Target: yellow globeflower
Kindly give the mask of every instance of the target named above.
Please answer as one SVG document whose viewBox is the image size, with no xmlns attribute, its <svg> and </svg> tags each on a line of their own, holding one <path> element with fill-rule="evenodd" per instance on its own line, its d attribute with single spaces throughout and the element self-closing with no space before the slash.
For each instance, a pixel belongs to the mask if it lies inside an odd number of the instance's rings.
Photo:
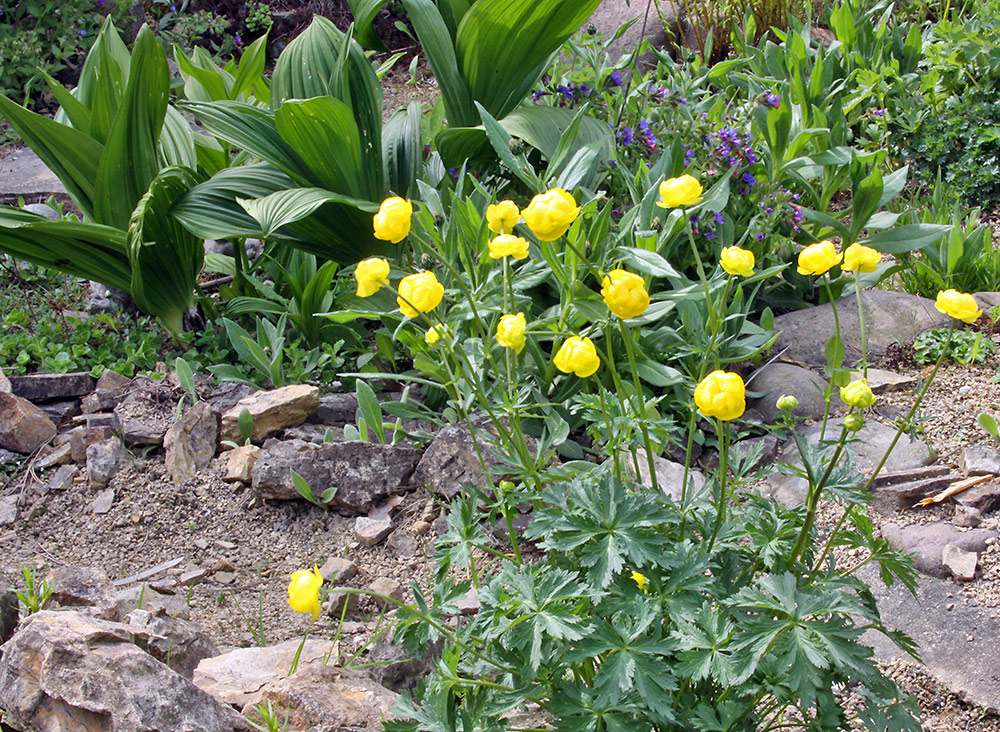
<svg viewBox="0 0 1000 732">
<path fill-rule="evenodd" d="M 563 343 L 553 360 L 555 366 L 564 373 L 574 373 L 581 378 L 585 378 L 595 373 L 601 364 L 593 342 L 587 337 L 572 336 Z"/>
<path fill-rule="evenodd" d="M 412 206 L 410 202 L 400 197 L 391 197 L 384 200 L 379 210 L 374 216 L 374 236 L 378 239 L 395 243 L 402 241 L 409 233 L 411 224 Z"/>
<path fill-rule="evenodd" d="M 315 566 L 312 570 L 297 570 L 291 576 L 289 587 L 289 604 L 295 611 L 303 613 L 311 612 L 314 619 L 318 617 L 321 609 L 319 599 L 319 592 L 324 580 Z"/>
<path fill-rule="evenodd" d="M 494 259 L 499 259 L 505 256 L 510 256 L 517 261 L 528 257 L 528 241 L 522 237 L 506 234 L 500 234 L 488 243 L 490 256 Z"/>
<path fill-rule="evenodd" d="M 728 274 L 736 276 L 749 277 L 753 275 L 755 262 L 755 256 L 751 251 L 734 246 L 730 246 L 723 249 L 721 253 L 720 262 L 721 266 Z"/>
<path fill-rule="evenodd" d="M 660 199 L 656 204 L 663 208 L 673 208 L 692 205 L 696 204 L 702 200 L 703 187 L 699 181 L 688 173 L 676 178 L 670 178 L 660 183 L 659 187 Z"/>
<path fill-rule="evenodd" d="M 564 235 L 580 212 L 580 208 L 571 194 L 563 189 L 553 188 L 544 193 L 534 196 L 529 205 L 522 213 L 524 220 L 533 233 L 542 241 L 553 241 Z"/>
<path fill-rule="evenodd" d="M 398 289 L 399 295 L 397 302 L 403 315 L 407 317 L 414 318 L 420 314 L 430 312 L 440 303 L 443 297 L 444 289 L 432 271 L 425 271 L 406 276 L 400 281 Z"/>
<path fill-rule="evenodd" d="M 695 403 L 700 412 L 707 417 L 714 417 L 724 421 L 735 419 L 743 414 L 746 406 L 745 399 L 745 386 L 741 377 L 737 374 L 718 370 L 709 374 L 699 383 L 694 392 Z"/>
<path fill-rule="evenodd" d="M 643 278 L 636 274 L 620 269 L 613 269 L 603 278 L 601 294 L 610 311 L 623 320 L 635 317 L 646 311 L 650 303 L 650 299 Z"/>
<path fill-rule="evenodd" d="M 511 232 L 519 220 L 521 215 L 517 206 L 512 200 L 505 200 L 495 204 L 489 205 L 486 212 L 486 216 L 489 230 L 498 234 L 505 234 Z"/>
<path fill-rule="evenodd" d="M 357 284 L 357 290 L 356 295 L 360 297 L 367 297 L 373 295 L 380 290 L 383 286 L 388 284 L 388 278 L 390 269 L 388 261 L 382 258 L 373 257 L 362 261 L 357 264 L 354 274 Z"/>
<path fill-rule="evenodd" d="M 864 273 L 875 272 L 881 261 L 881 253 L 874 249 L 857 243 L 853 243 L 844 251 L 842 269 L 845 271 L 853 271 L 857 270 Z"/>
<path fill-rule="evenodd" d="M 970 324 L 979 319 L 983 311 L 978 308 L 976 300 L 972 295 L 959 292 L 953 288 L 937 293 L 935 306 L 940 312 Z"/>
<path fill-rule="evenodd" d="M 852 407 L 865 408 L 872 406 L 876 402 L 876 397 L 873 393 L 868 383 L 865 379 L 859 379 L 841 388 L 839 392 L 844 403 Z"/>
<path fill-rule="evenodd" d="M 448 334 L 448 327 L 439 324 L 429 327 L 425 333 L 424 339 L 427 344 L 434 347 L 440 340 Z"/>
<path fill-rule="evenodd" d="M 833 243 L 826 239 L 818 243 L 808 246 L 799 253 L 797 270 L 800 275 L 821 275 L 841 262 L 843 255 L 837 252 Z"/>
<path fill-rule="evenodd" d="M 496 340 L 501 346 L 512 349 L 519 355 L 524 348 L 526 343 L 525 331 L 526 327 L 526 320 L 523 312 L 515 315 L 508 314 L 503 316 L 499 321 L 496 332 Z"/>
<path fill-rule="evenodd" d="M 644 575 L 634 570 L 631 573 L 631 577 L 637 585 L 640 590 L 644 590 L 645 586 L 648 582 L 648 578 Z"/>
</svg>

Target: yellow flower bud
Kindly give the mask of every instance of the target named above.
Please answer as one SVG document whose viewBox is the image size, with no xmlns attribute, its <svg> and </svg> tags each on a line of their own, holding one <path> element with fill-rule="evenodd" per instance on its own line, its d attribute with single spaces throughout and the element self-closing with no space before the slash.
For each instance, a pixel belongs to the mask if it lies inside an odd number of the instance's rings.
<svg viewBox="0 0 1000 732">
<path fill-rule="evenodd" d="M 510 256 L 517 261 L 528 257 L 528 243 L 526 239 L 508 234 L 500 234 L 488 243 L 490 256 L 494 259 L 499 259 L 505 256 Z"/>
<path fill-rule="evenodd" d="M 448 329 L 446 326 L 438 324 L 427 329 L 424 337 L 425 343 L 431 346 L 435 346 L 444 337 L 448 334 Z"/>
<path fill-rule="evenodd" d="M 379 210 L 374 217 L 374 235 L 376 239 L 397 243 L 403 240 L 409 233 L 411 224 L 412 206 L 410 202 L 400 197 L 391 197 L 384 200 Z"/>
<path fill-rule="evenodd" d="M 841 399 L 848 405 L 852 407 L 865 408 L 872 406 L 876 402 L 876 397 L 871 390 L 867 381 L 863 379 L 860 379 L 840 388 Z"/>
<path fill-rule="evenodd" d="M 526 341 L 525 335 L 526 321 L 523 312 L 515 315 L 506 314 L 499 321 L 496 332 L 496 340 L 501 346 L 512 349 L 519 355 L 524 348 Z"/>
<path fill-rule="evenodd" d="M 640 590 L 644 590 L 645 586 L 648 582 L 648 578 L 644 575 L 638 572 L 633 570 L 631 573 L 631 577 L 637 585 Z"/>
<path fill-rule="evenodd" d="M 736 276 L 749 277 L 753 275 L 755 262 L 755 257 L 753 252 L 735 246 L 731 246 L 723 249 L 721 253 L 720 262 L 721 266 L 728 274 Z"/>
<path fill-rule="evenodd" d="M 818 243 L 808 246 L 799 253 L 797 270 L 800 275 L 821 275 L 841 262 L 843 255 L 837 252 L 833 243 L 826 239 Z"/>
<path fill-rule="evenodd" d="M 650 300 L 643 278 L 636 274 L 620 269 L 614 269 L 607 273 L 603 280 L 601 294 L 605 302 L 613 314 L 624 320 L 643 314 L 649 306 Z"/>
<path fill-rule="evenodd" d="M 416 317 L 421 313 L 427 313 L 434 309 L 441 301 L 443 297 L 444 289 L 432 271 L 426 271 L 406 276 L 400 281 L 398 289 L 399 295 L 397 302 L 403 315 L 412 318 Z"/>
<path fill-rule="evenodd" d="M 864 273 L 877 271 L 876 270 L 881 261 L 881 253 L 874 249 L 857 243 L 853 243 L 844 251 L 842 269 L 845 271 L 853 271 L 857 270 Z"/>
<path fill-rule="evenodd" d="M 789 411 L 795 409 L 799 404 L 799 403 L 796 397 L 792 395 L 783 395 L 776 401 L 776 407 L 780 410 L 787 410 Z"/>
<path fill-rule="evenodd" d="M 948 289 L 937 294 L 935 306 L 937 310 L 949 316 L 970 324 L 979 319 L 983 311 L 978 308 L 976 300 L 972 295 L 959 292 L 953 289 Z"/>
<path fill-rule="evenodd" d="M 670 178 L 661 182 L 659 186 L 660 200 L 656 204 L 663 208 L 672 208 L 697 204 L 702 200 L 703 187 L 699 181 L 691 175 L 686 174 L 676 178 Z"/>
<path fill-rule="evenodd" d="M 843 424 L 846 429 L 850 432 L 857 432 L 864 426 L 864 417 L 859 413 L 853 412 L 845 416 Z"/>
<path fill-rule="evenodd" d="M 356 295 L 360 297 L 367 297 L 373 295 L 380 290 L 383 286 L 388 284 L 388 278 L 390 269 L 388 261 L 382 258 L 373 257 L 359 262 L 356 266 L 354 274 L 357 284 L 357 290 Z"/>
<path fill-rule="evenodd" d="M 522 213 L 524 220 L 533 233 L 542 241 L 553 241 L 564 235 L 579 214 L 581 209 L 576 204 L 574 197 L 566 191 L 558 188 L 553 188 L 542 194 L 534 196 L 529 205 Z"/>
<path fill-rule="evenodd" d="M 564 373 L 574 373 L 581 378 L 585 378 L 595 373 L 601 364 L 593 343 L 589 337 L 572 336 L 563 343 L 553 360 L 555 366 Z"/>
<path fill-rule="evenodd" d="M 745 397 L 745 386 L 741 377 L 737 374 L 717 370 L 707 375 L 697 386 L 694 393 L 695 404 L 701 413 L 707 417 L 714 417 L 725 421 L 735 419 L 743 414 L 746 406 Z"/>
<path fill-rule="evenodd" d="M 314 619 L 318 617 L 320 611 L 319 592 L 324 580 L 315 566 L 312 570 L 298 570 L 292 573 L 288 590 L 289 596 L 288 601 L 293 610 L 303 613 L 311 612 Z"/>
<path fill-rule="evenodd" d="M 495 204 L 489 205 L 486 212 L 486 217 L 489 230 L 498 234 L 505 234 L 511 232 L 519 220 L 521 215 L 517 206 L 512 200 L 505 200 Z"/>
</svg>

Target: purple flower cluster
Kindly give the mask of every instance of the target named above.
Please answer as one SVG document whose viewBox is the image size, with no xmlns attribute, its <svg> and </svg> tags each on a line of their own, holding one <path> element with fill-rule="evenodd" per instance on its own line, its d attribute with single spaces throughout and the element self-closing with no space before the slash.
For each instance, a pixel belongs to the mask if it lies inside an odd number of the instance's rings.
<svg viewBox="0 0 1000 732">
<path fill-rule="evenodd" d="M 709 149 L 709 153 L 712 158 L 719 161 L 722 168 L 734 168 L 737 172 L 744 166 L 749 166 L 758 162 L 759 156 L 753 147 L 753 134 L 749 132 L 742 133 L 727 126 L 723 126 L 712 134 L 704 136 Z M 751 188 L 756 182 L 748 171 L 743 177 L 743 181 Z"/>
<path fill-rule="evenodd" d="M 627 147 L 634 143 L 642 148 L 647 155 L 651 155 L 656 153 L 658 140 L 650 124 L 647 120 L 639 120 L 637 132 L 627 125 L 614 133 L 619 145 Z"/>
</svg>

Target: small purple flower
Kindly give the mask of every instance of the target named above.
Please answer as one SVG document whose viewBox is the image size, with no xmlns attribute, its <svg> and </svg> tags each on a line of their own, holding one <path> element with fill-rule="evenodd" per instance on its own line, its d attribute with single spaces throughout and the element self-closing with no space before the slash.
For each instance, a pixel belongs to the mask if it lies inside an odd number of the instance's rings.
<svg viewBox="0 0 1000 732">
<path fill-rule="evenodd" d="M 616 70 L 611 72 L 609 76 L 609 80 L 612 86 L 617 87 L 623 86 L 623 80 L 621 74 Z"/>
<path fill-rule="evenodd" d="M 618 134 L 619 141 L 624 145 L 629 145 L 632 141 L 634 137 L 633 130 L 629 127 L 624 127 Z"/>
<path fill-rule="evenodd" d="M 621 209 L 616 207 L 612 209 L 611 213 L 612 219 L 616 219 L 620 218 L 621 214 Z"/>
<path fill-rule="evenodd" d="M 170 12 L 176 12 L 176 5 L 171 5 L 169 8 Z"/>
<path fill-rule="evenodd" d="M 756 182 L 755 177 L 749 172 L 743 173 L 742 180 L 749 186 L 753 186 Z"/>
<path fill-rule="evenodd" d="M 682 97 L 679 101 L 681 105 L 687 105 L 687 101 L 688 101 L 686 97 Z"/>
<path fill-rule="evenodd" d="M 424 145 L 423 150 L 423 151 L 425 155 L 429 155 L 431 151 L 431 146 L 429 145 Z"/>
<path fill-rule="evenodd" d="M 715 214 L 715 220 L 716 224 L 720 225 L 724 224 L 725 218 L 724 220 L 724 215 L 720 212 Z"/>
<path fill-rule="evenodd" d="M 609 161 L 609 165 L 613 168 L 617 167 L 617 162 L 614 158 Z"/>
<path fill-rule="evenodd" d="M 710 231 L 706 231 L 704 235 L 706 239 L 711 240 L 715 239 L 715 232 L 712 230 L 708 230 Z"/>
<path fill-rule="evenodd" d="M 456 167 L 453 166 L 448 168 L 448 174 L 453 177 L 456 178 L 458 177 L 458 172 Z"/>
<path fill-rule="evenodd" d="M 793 200 L 799 200 L 801 196 L 799 193 L 796 193 L 792 195 Z"/>
<path fill-rule="evenodd" d="M 235 42 L 237 47 L 241 47 L 242 45 L 242 40 L 241 36 L 238 34 L 234 36 L 234 40 Z"/>
<path fill-rule="evenodd" d="M 873 110 L 872 114 L 875 116 L 881 116 L 885 114 L 887 110 L 884 107 L 883 109 L 879 109 Z"/>
<path fill-rule="evenodd" d="M 586 84 L 581 84 L 579 87 L 579 92 L 584 96 L 589 96 L 593 90 Z"/>
<path fill-rule="evenodd" d="M 699 215 L 697 214 L 692 214 L 689 219 L 691 223 L 697 223 L 699 219 Z"/>
<path fill-rule="evenodd" d="M 568 101 L 572 101 L 574 98 L 574 91 L 569 87 L 565 85 L 557 85 L 556 90 L 564 96 Z"/>
<path fill-rule="evenodd" d="M 761 232 L 756 235 L 757 240 L 759 241 L 763 241 L 765 237 L 765 233 Z"/>
<path fill-rule="evenodd" d="M 780 96 L 775 93 L 766 95 L 765 102 L 768 106 L 770 106 L 776 109 L 779 108 L 781 103 Z"/>
<path fill-rule="evenodd" d="M 765 214 L 769 215 L 773 214 L 773 208 L 771 207 L 767 207 L 765 210 Z"/>
<path fill-rule="evenodd" d="M 638 126 L 639 130 L 644 132 L 649 131 L 650 127 L 649 122 L 645 120 L 640 120 Z"/>
<path fill-rule="evenodd" d="M 684 154 L 685 161 L 688 161 L 693 158 L 696 154 L 694 150 L 690 148 L 687 148 Z"/>
<path fill-rule="evenodd" d="M 87 33 L 87 31 L 82 29 L 78 31 L 78 32 L 80 36 L 85 36 Z"/>
</svg>

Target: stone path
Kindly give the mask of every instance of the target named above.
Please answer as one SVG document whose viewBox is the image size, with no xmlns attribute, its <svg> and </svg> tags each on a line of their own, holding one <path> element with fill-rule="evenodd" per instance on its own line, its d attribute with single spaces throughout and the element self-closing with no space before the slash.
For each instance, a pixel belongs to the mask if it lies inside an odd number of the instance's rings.
<svg viewBox="0 0 1000 732">
<path fill-rule="evenodd" d="M 66 190 L 59 180 L 30 149 L 25 147 L 13 150 L 0 160 L 0 202 L 16 203 L 18 196 L 28 201 L 38 201 L 43 200 L 54 194 L 66 195 Z"/>
</svg>

